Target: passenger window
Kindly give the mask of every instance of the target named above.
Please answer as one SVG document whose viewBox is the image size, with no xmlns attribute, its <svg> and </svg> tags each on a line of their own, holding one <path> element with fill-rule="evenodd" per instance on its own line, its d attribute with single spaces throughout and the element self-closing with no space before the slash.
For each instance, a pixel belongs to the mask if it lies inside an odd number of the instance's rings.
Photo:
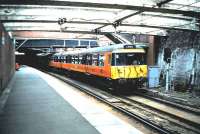
<svg viewBox="0 0 200 134">
<path fill-rule="evenodd" d="M 63 63 L 66 63 L 66 58 L 67 57 L 63 56 Z"/>
<path fill-rule="evenodd" d="M 98 56 L 99 58 L 98 54 L 93 54 L 92 57 L 92 65 L 94 66 L 98 66 L 98 62 L 99 64 L 98 60 Z"/>
<path fill-rule="evenodd" d="M 81 64 L 86 64 L 86 60 L 87 56 L 85 55 L 82 56 Z"/>
<path fill-rule="evenodd" d="M 100 54 L 99 57 L 99 66 L 104 66 L 104 64 L 105 56 L 102 54 Z"/>
<path fill-rule="evenodd" d="M 68 56 L 66 56 L 65 59 L 65 63 L 69 63 L 68 58 Z"/>
<path fill-rule="evenodd" d="M 78 58 L 78 64 L 81 64 L 82 60 L 82 55 L 79 55 Z"/>
<path fill-rule="evenodd" d="M 60 57 L 60 62 L 63 62 L 63 56 Z"/>
<path fill-rule="evenodd" d="M 74 65 L 75 61 L 75 56 L 72 56 L 72 62 Z"/>
<path fill-rule="evenodd" d="M 62 62 L 62 57 L 59 57 L 59 61 Z"/>
<path fill-rule="evenodd" d="M 79 62 L 78 56 L 75 56 L 75 64 L 78 64 Z"/>
<path fill-rule="evenodd" d="M 70 54 L 68 57 L 68 63 L 72 63 L 72 56 Z"/>
<path fill-rule="evenodd" d="M 88 65 L 92 65 L 92 58 L 90 53 L 88 56 L 87 54 L 86 64 Z"/>
<path fill-rule="evenodd" d="M 58 57 L 60 58 L 60 62 L 63 62 L 63 57 L 62 56 Z"/>
</svg>

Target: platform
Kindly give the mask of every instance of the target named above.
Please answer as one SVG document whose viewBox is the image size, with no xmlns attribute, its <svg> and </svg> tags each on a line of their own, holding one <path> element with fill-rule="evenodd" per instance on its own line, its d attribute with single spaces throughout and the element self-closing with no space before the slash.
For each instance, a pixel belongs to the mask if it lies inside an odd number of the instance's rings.
<svg viewBox="0 0 200 134">
<path fill-rule="evenodd" d="M 110 133 L 137 134 L 143 134 L 140 131 L 128 125 L 113 115 L 89 102 L 80 97 L 72 91 L 66 90 L 69 88 L 74 88 L 65 83 L 58 80 L 35 69 L 28 67 L 23 67 L 18 71 L 17 71 L 13 79 L 7 92 L 8 98 L 4 97 L 6 100 L 1 100 L 1 105 L 3 101 L 5 102 L 5 106 L 1 109 L 0 118 L 0 133 L 3 134 L 97 134 L 102 133 L 106 134 Z"/>
</svg>

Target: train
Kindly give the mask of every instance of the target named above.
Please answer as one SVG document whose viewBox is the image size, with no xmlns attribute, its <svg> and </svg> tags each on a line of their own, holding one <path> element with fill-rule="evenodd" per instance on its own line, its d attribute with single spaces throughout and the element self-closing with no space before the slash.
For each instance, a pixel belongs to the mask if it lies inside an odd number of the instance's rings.
<svg viewBox="0 0 200 134">
<path fill-rule="evenodd" d="M 91 76 L 98 79 L 102 79 L 106 81 L 116 88 L 120 88 L 127 86 L 132 87 L 136 87 L 142 84 L 146 81 L 147 77 L 147 73 L 146 54 L 147 48 L 146 50 L 146 45 L 124 44 L 116 44 L 114 45 L 97 47 L 95 48 L 91 48 L 80 50 L 61 52 L 53 54 L 50 58 L 48 66 L 51 68 L 67 72 L 71 72 L 73 74 L 83 74 L 86 76 Z"/>
</svg>

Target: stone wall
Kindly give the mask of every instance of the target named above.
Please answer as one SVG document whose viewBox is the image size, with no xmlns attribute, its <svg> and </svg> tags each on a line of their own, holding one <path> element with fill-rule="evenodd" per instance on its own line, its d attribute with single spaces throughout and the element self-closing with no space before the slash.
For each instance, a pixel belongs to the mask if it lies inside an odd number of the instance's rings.
<svg viewBox="0 0 200 134">
<path fill-rule="evenodd" d="M 14 45 L 11 40 L 10 36 L 8 34 L 5 30 L 2 24 L 0 22 L 0 94 L 1 92 L 7 85 L 9 81 L 13 75 L 15 71 L 15 60 L 14 49 Z"/>
<path fill-rule="evenodd" d="M 195 33 L 190 32 L 176 31 L 172 31 L 168 32 L 168 37 L 161 37 L 160 39 L 159 52 L 157 58 L 157 63 L 162 69 L 163 75 L 166 70 L 166 64 L 163 59 L 164 53 L 164 48 L 170 48 L 172 53 L 171 58 L 170 69 L 170 73 L 171 79 L 174 84 L 175 88 L 181 90 L 190 88 L 191 85 L 196 87 L 194 88 L 196 88 L 200 89 L 200 33 L 195 32 Z"/>
</svg>

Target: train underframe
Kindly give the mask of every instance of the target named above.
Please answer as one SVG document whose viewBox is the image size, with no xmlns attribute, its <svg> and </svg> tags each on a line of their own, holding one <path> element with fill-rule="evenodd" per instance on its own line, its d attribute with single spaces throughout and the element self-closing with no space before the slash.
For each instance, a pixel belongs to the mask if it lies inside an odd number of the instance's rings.
<svg viewBox="0 0 200 134">
<path fill-rule="evenodd" d="M 144 86 L 142 85 L 146 82 L 146 78 L 132 78 L 126 79 L 128 78 L 112 79 L 103 77 L 99 77 L 91 74 L 86 73 L 78 72 L 72 70 L 60 69 L 51 68 L 51 70 L 56 71 L 58 73 L 63 73 L 67 76 L 73 78 L 90 83 L 97 83 L 103 87 L 105 87 L 113 91 L 132 91 L 138 89 L 138 88 Z"/>
<path fill-rule="evenodd" d="M 116 89 L 117 90 L 123 90 L 121 91 L 126 90 L 130 90 L 130 91 L 138 89 L 138 88 L 143 86 L 143 85 L 146 81 L 146 79 L 144 78 L 130 78 L 128 79 L 122 78 L 120 79 L 112 80 L 112 87 Z"/>
</svg>

